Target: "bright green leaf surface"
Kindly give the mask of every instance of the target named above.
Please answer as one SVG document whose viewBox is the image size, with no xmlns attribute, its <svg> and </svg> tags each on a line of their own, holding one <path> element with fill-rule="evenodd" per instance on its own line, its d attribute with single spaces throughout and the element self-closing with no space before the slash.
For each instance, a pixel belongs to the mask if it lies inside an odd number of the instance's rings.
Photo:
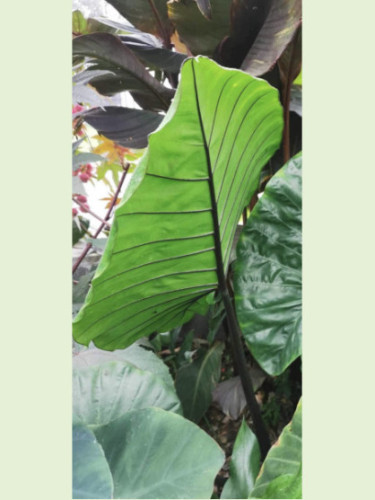
<svg viewBox="0 0 375 500">
<path fill-rule="evenodd" d="M 255 481 L 260 469 L 260 448 L 256 436 L 249 428 L 244 420 L 243 420 L 235 441 L 230 464 L 230 473 L 229 478 L 225 484 L 221 496 L 222 499 L 241 499 L 248 498 L 249 493 L 253 489 Z"/>
<path fill-rule="evenodd" d="M 158 377 L 149 372 L 143 371 L 124 361 L 104 361 L 100 363 L 75 369 L 73 373 L 73 408 L 74 422 L 96 427 L 110 422 L 120 417 L 129 411 L 153 406 L 176 412 L 181 412 L 180 403 L 175 392 Z M 84 356 L 85 352 L 77 355 L 74 359 Z"/>
<path fill-rule="evenodd" d="M 193 423 L 177 415 L 154 408 L 150 408 L 128 413 L 123 417 L 97 430 L 96 435 L 104 450 L 113 476 L 115 487 L 114 494 L 115 498 L 128 499 L 207 499 L 211 497 L 214 480 L 224 462 L 224 454 L 215 441 Z"/>
<path fill-rule="evenodd" d="M 234 278 L 235 300 L 238 319 L 247 344 L 253 355 L 264 370 L 271 375 L 279 375 L 301 354 L 302 318 L 301 290 L 302 276 L 302 245 L 301 218 L 302 157 L 298 155 L 289 161 L 268 183 L 264 193 L 252 212 L 242 233 L 237 249 L 237 259 Z"/>
<path fill-rule="evenodd" d="M 250 498 L 281 499 L 298 499 L 302 498 L 302 414 L 302 401 L 300 400 L 292 420 L 283 430 L 277 443 L 272 447 L 267 455 L 255 484 L 254 490 L 251 493 Z"/>
<path fill-rule="evenodd" d="M 189 364 L 179 369 L 176 376 L 176 390 L 182 405 L 185 417 L 198 423 L 208 408 L 212 400 L 212 392 L 218 382 L 220 377 L 221 359 L 224 347 L 223 343 L 218 343 L 206 352 L 204 350 L 200 357 Z"/>
<path fill-rule="evenodd" d="M 74 335 L 77 342 L 87 345 L 92 339 L 98 347 L 109 350 L 125 348 L 139 338 L 155 331 L 165 332 L 189 320 L 195 312 L 204 314 L 208 307 L 206 296 L 217 290 L 218 284 L 216 254 L 221 251 L 224 273 L 227 269 L 234 233 L 243 208 L 249 201 L 258 184 L 261 169 L 279 146 L 282 128 L 282 113 L 277 91 L 265 82 L 238 70 L 226 70 L 207 58 L 190 59 L 183 65 L 181 81 L 175 98 L 159 129 L 149 136 L 149 148 L 135 172 L 122 202 L 117 209 L 106 249 L 84 306 L 75 320 Z M 220 230 L 215 230 L 215 220 Z"/>
<path fill-rule="evenodd" d="M 95 435 L 88 429 L 81 425 L 73 425 L 73 499 L 108 499 L 112 498 L 113 488 L 112 476 L 102 448 L 96 440 Z"/>
</svg>

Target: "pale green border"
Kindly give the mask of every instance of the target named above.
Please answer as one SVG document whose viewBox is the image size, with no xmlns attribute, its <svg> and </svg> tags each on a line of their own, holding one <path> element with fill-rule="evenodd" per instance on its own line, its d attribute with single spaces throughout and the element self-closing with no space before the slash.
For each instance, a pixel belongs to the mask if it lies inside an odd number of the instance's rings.
<svg viewBox="0 0 375 500">
<path fill-rule="evenodd" d="M 304 1 L 304 377 L 304 500 L 372 498 L 373 382 L 374 322 L 370 315 L 374 310 L 374 193 L 374 86 L 373 67 L 375 7 L 373 2 Z M 6 3 L 2 13 L 1 46 L 1 137 L 2 233 L 1 250 L 3 275 L 2 316 L 1 408 L 2 496 L 6 499 L 70 500 L 71 496 L 71 433 L 70 251 L 70 143 L 71 139 L 70 54 L 70 3 L 41 0 L 37 2 Z"/>
</svg>

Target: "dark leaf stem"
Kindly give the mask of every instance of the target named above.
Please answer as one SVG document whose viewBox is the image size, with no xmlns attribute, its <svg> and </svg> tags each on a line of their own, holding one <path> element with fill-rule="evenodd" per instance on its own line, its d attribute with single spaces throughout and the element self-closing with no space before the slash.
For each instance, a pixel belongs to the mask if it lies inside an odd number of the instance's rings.
<svg viewBox="0 0 375 500">
<path fill-rule="evenodd" d="M 103 221 L 93 236 L 93 239 L 96 239 L 107 224 L 107 222 L 111 216 L 122 187 L 129 169 L 130 165 L 131 164 L 127 163 L 123 167 L 124 169 L 111 204 Z M 74 264 L 72 270 L 73 275 L 88 253 L 92 246 L 89 242 L 85 247 L 80 255 Z"/>
</svg>

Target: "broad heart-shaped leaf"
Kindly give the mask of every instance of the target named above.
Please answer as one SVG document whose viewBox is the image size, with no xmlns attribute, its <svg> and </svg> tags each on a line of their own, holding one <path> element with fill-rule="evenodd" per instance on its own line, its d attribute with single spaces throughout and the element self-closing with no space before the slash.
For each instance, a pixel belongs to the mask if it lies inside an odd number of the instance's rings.
<svg viewBox="0 0 375 500">
<path fill-rule="evenodd" d="M 144 31 L 158 36 L 166 41 L 169 40 L 169 37 L 173 30 L 173 28 L 168 18 L 166 0 L 105 0 L 110 4 L 117 9 L 120 14 L 127 20 L 135 26 L 141 31 Z"/>
<path fill-rule="evenodd" d="M 75 499 L 111 499 L 113 492 L 113 482 L 111 473 L 102 448 L 97 441 L 92 431 L 82 425 L 73 425 L 73 493 L 72 497 Z"/>
<path fill-rule="evenodd" d="M 244 60 L 241 67 L 253 76 L 259 76 L 264 74 L 269 71 L 279 58 L 290 41 L 301 22 L 302 10 L 302 4 L 301 0 L 273 0 L 272 4 L 266 19 L 256 38 Z"/>
<path fill-rule="evenodd" d="M 175 392 L 158 377 L 149 372 L 140 370 L 128 362 L 118 361 L 104 362 L 73 370 L 73 409 L 74 423 L 79 423 L 95 427 L 107 424 L 132 410 L 145 408 L 154 406 L 181 413 L 180 403 Z M 82 356 L 78 353 L 77 357 Z"/>
<path fill-rule="evenodd" d="M 169 16 L 175 26 L 181 41 L 188 47 L 192 54 L 197 55 L 199 54 L 211 56 L 222 39 L 229 34 L 230 28 L 230 10 L 231 0 L 211 0 L 211 19 L 206 19 L 199 10 L 196 0 L 174 0 L 167 3 Z"/>
<path fill-rule="evenodd" d="M 220 377 L 221 359 L 224 347 L 224 343 L 215 343 L 207 352 L 203 351 L 199 357 L 190 364 L 182 367 L 177 371 L 176 380 L 176 390 L 181 402 L 183 408 L 184 416 L 195 422 L 199 422 L 208 408 L 212 400 L 212 392 L 218 382 Z"/>
<path fill-rule="evenodd" d="M 74 335 L 77 342 L 87 345 L 92 339 L 96 346 L 108 350 L 125 348 L 139 338 L 155 331 L 165 332 L 187 321 L 196 313 L 205 314 L 208 308 L 207 295 L 218 290 L 218 270 L 223 276 L 227 269 L 233 237 L 242 211 L 257 187 L 261 170 L 280 143 L 282 127 L 282 112 L 277 92 L 265 82 L 238 70 L 226 70 L 207 58 L 188 59 L 183 66 L 180 84 L 174 100 L 159 129 L 149 136 L 149 148 L 135 172 L 122 202 L 117 209 L 107 246 L 88 295 L 86 303 L 75 320 Z"/>
<path fill-rule="evenodd" d="M 174 91 L 163 86 L 160 82 L 150 75 L 139 60 L 130 49 L 125 46 L 118 37 L 105 33 L 95 33 L 77 37 L 73 39 L 73 54 L 90 57 L 95 63 L 90 70 L 106 70 L 108 73 L 93 77 L 89 83 L 93 86 L 101 93 L 105 95 L 112 95 L 118 92 L 127 90 L 131 92 L 133 96 L 143 107 L 153 110 L 166 110 L 174 93 Z"/>
<path fill-rule="evenodd" d="M 260 448 L 256 436 L 249 428 L 244 420 L 243 420 L 235 441 L 230 464 L 230 473 L 229 478 L 225 484 L 221 495 L 221 499 L 241 499 L 248 498 L 249 493 L 253 490 L 256 478 L 259 472 L 260 466 Z"/>
<path fill-rule="evenodd" d="M 73 367 L 77 369 L 100 364 L 109 361 L 125 361 L 144 371 L 150 372 L 160 378 L 164 384 L 174 391 L 174 382 L 167 366 L 154 352 L 144 348 L 138 342 L 143 342 L 141 340 L 133 344 L 126 349 L 122 350 L 116 350 L 111 352 L 101 350 L 91 346 L 83 352 L 73 358 Z"/>
<path fill-rule="evenodd" d="M 298 499 L 302 498 L 302 400 L 300 400 L 292 420 L 283 430 L 276 444 L 270 449 L 262 466 L 259 475 L 256 480 L 254 488 L 249 498 L 280 499 Z"/>
<path fill-rule="evenodd" d="M 215 441 L 193 423 L 175 414 L 154 408 L 149 408 L 128 413 L 123 417 L 97 430 L 96 435 L 105 452 L 114 480 L 114 497 L 124 499 L 196 499 L 211 498 L 214 480 L 224 462 L 224 454 Z"/>
<path fill-rule="evenodd" d="M 137 148 L 142 148 L 146 147 L 148 143 L 147 136 L 159 126 L 164 116 L 151 111 L 112 106 L 102 108 L 93 108 L 81 114 L 84 120 L 97 130 L 99 134 L 103 135 L 116 142 L 124 147 Z"/>
<path fill-rule="evenodd" d="M 286 164 L 268 183 L 263 195 L 254 208 L 241 235 L 237 248 L 237 259 L 234 276 L 235 301 L 238 320 L 249 349 L 261 367 L 270 375 L 279 375 L 301 354 L 302 320 L 301 290 L 302 280 L 302 240 L 301 221 L 302 157 L 298 155 Z"/>
</svg>

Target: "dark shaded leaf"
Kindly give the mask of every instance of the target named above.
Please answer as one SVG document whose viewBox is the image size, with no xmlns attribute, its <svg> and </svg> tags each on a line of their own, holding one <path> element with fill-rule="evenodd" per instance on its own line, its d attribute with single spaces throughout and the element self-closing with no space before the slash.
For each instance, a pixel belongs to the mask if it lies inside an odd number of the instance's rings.
<svg viewBox="0 0 375 500">
<path fill-rule="evenodd" d="M 173 0 L 167 3 L 169 16 L 176 28 L 180 39 L 189 49 L 193 55 L 201 54 L 211 56 L 214 52 L 217 45 L 223 38 L 229 34 L 230 28 L 230 8 L 231 0 L 211 0 L 212 14 L 210 21 L 202 16 L 195 0 Z"/>
<path fill-rule="evenodd" d="M 298 85 L 292 85 L 291 90 L 290 100 L 289 111 L 297 113 L 301 118 L 302 116 L 302 90 L 300 86 Z"/>
<path fill-rule="evenodd" d="M 259 76 L 264 74 L 269 71 L 279 58 L 288 44 L 292 39 L 301 22 L 302 9 L 301 0 L 273 0 L 268 14 L 255 40 L 245 58 L 242 64 L 241 68 L 254 76 Z"/>
<path fill-rule="evenodd" d="M 234 420 L 238 418 L 246 406 L 246 399 L 240 378 L 237 376 L 219 383 L 213 392 L 213 399 L 220 407 L 225 414 Z M 249 369 L 254 391 L 256 391 L 262 384 L 266 377 L 266 375 L 261 369 L 256 368 Z"/>
<path fill-rule="evenodd" d="M 253 489 L 260 467 L 260 449 L 257 439 L 255 435 L 246 424 L 245 420 L 243 420 L 235 441 L 232 456 L 231 455 L 229 478 L 225 484 L 221 495 L 221 499 L 243 499 L 248 498 L 249 494 Z"/>
<path fill-rule="evenodd" d="M 143 34 L 142 36 L 134 35 L 119 35 L 119 37 L 124 45 L 125 45 L 130 49 L 147 65 L 161 69 L 165 71 L 179 73 L 182 64 L 187 57 L 186 55 L 166 49 L 160 46 L 158 41 L 158 45 L 155 44 L 152 36 Z M 147 40 L 146 36 L 150 38 L 152 40 Z"/>
<path fill-rule="evenodd" d="M 208 308 L 207 297 L 218 289 L 216 248 L 223 255 L 223 272 L 227 272 L 234 233 L 243 209 L 258 186 L 258 179 L 263 166 L 280 143 L 282 124 L 281 111 L 277 91 L 264 82 L 240 71 L 223 69 L 211 60 L 202 57 L 184 62 L 178 92 L 164 120 L 164 126 L 149 137 L 149 149 L 136 169 L 122 202 L 117 208 L 108 243 L 85 305 L 75 320 L 74 335 L 78 342 L 86 344 L 93 340 L 98 347 L 109 349 L 125 348 L 138 338 L 154 332 L 165 332 L 188 321 L 196 313 L 205 314 Z M 216 210 L 221 234 L 215 233 L 214 215 Z"/>
<path fill-rule="evenodd" d="M 193 421 L 198 423 L 208 408 L 212 400 L 212 393 L 220 377 L 221 363 L 221 359 L 224 348 L 224 343 L 216 343 L 207 351 L 202 349 L 199 353 L 199 357 L 191 363 L 182 367 L 177 371 L 175 384 L 177 393 L 181 401 L 185 417 Z"/>
<path fill-rule="evenodd" d="M 284 88 L 290 87 L 294 81 L 300 73 L 302 65 L 302 29 L 300 25 L 296 31 L 293 38 L 286 48 L 281 56 L 278 61 L 278 63 L 281 81 Z"/>
<path fill-rule="evenodd" d="M 83 119 L 98 131 L 98 133 L 107 137 L 124 147 L 133 148 L 143 148 L 147 146 L 148 142 L 148 135 L 156 129 L 161 123 L 163 116 L 152 111 L 132 109 L 121 107 L 108 106 L 103 108 L 94 108 L 87 111 L 82 114 Z"/>
<path fill-rule="evenodd" d="M 100 76 L 95 76 L 89 83 L 101 93 L 105 95 L 112 95 L 117 92 L 127 90 L 131 92 L 133 96 L 137 101 L 142 103 L 143 107 L 154 110 L 164 110 L 168 108 L 171 99 L 175 92 L 171 89 L 168 89 L 148 73 L 144 67 L 131 50 L 121 43 L 120 39 L 116 36 L 104 33 L 96 33 L 77 37 L 73 41 L 73 54 L 90 57 L 95 63 L 90 70 L 106 70 L 108 73 Z"/>
<path fill-rule="evenodd" d="M 86 19 L 83 15 L 79 10 L 75 10 L 72 14 L 72 30 L 74 35 L 82 35 L 97 32 L 105 32 L 112 33 L 116 30 L 111 27 L 98 21 L 98 20 L 91 18 Z"/>
<path fill-rule="evenodd" d="M 111 499 L 113 492 L 113 482 L 111 473 L 102 448 L 97 441 L 93 432 L 82 425 L 73 425 L 73 461 L 72 465 L 73 471 L 73 493 L 72 498 L 77 499 Z"/>
<path fill-rule="evenodd" d="M 230 36 L 222 40 L 216 51 L 214 58 L 221 64 L 226 66 L 240 68 L 243 61 L 254 42 L 267 17 L 272 4 L 273 0 L 233 0 L 231 4 L 231 21 Z"/>
<path fill-rule="evenodd" d="M 141 31 L 147 32 L 159 36 L 166 43 L 173 31 L 173 28 L 168 18 L 166 0 L 107 0 L 107 2 L 117 9 L 120 14 L 137 28 Z"/>
<path fill-rule="evenodd" d="M 224 462 L 224 454 L 215 441 L 193 423 L 175 414 L 156 408 L 150 408 L 130 412 L 108 425 L 97 430 L 96 435 L 105 452 L 114 480 L 114 498 L 143 499 L 172 499 L 183 498 L 196 499 L 211 498 L 214 480 Z"/>
<path fill-rule="evenodd" d="M 279 375 L 301 354 L 301 333 L 302 310 L 301 304 L 302 258 L 301 209 L 302 167 L 302 157 L 298 155 L 290 160 L 269 182 L 262 197 L 255 206 L 242 232 L 238 246 L 234 277 L 235 301 L 238 320 L 249 349 L 261 367 L 271 375 Z"/>
<path fill-rule="evenodd" d="M 212 17 L 211 4 L 210 0 L 195 0 L 197 4 L 199 9 L 202 13 L 207 19 L 211 19 Z"/>
<path fill-rule="evenodd" d="M 251 493 L 250 498 L 276 499 L 302 499 L 302 493 L 302 400 L 300 400 L 292 420 L 283 430 L 278 440 L 272 447 L 268 453 L 256 480 L 254 489 Z"/>
</svg>

